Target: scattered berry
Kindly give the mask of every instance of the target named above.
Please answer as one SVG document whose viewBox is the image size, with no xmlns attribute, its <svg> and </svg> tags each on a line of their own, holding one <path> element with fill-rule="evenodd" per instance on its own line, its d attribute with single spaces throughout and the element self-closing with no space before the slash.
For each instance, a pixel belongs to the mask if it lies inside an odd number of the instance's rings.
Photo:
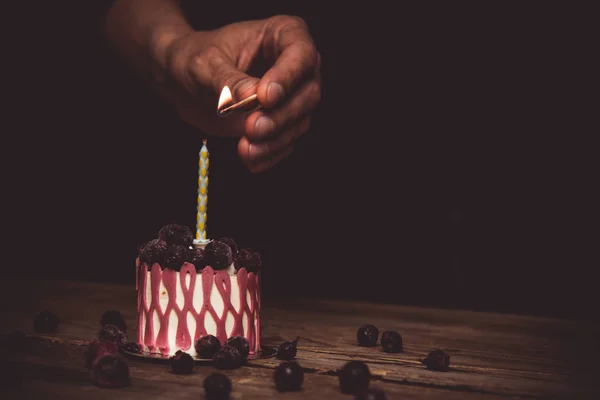
<svg viewBox="0 0 600 400">
<path fill-rule="evenodd" d="M 195 248 L 188 251 L 188 256 L 186 260 L 188 262 L 194 265 L 197 271 L 201 270 L 207 265 L 206 262 L 204 251 L 205 250 L 199 247 Z"/>
<path fill-rule="evenodd" d="M 339 382 L 341 391 L 345 394 L 355 395 L 368 389 L 370 383 L 371 375 L 368 366 L 363 361 L 353 360 L 345 364 L 339 375 Z"/>
<path fill-rule="evenodd" d="M 170 362 L 172 370 L 175 374 L 188 374 L 192 373 L 194 366 L 194 360 L 189 354 L 179 350 L 170 358 Z"/>
<path fill-rule="evenodd" d="M 214 372 L 205 378 L 204 383 L 205 396 L 207 400 L 227 400 L 229 397 L 232 390 L 232 385 L 230 380 L 227 376 L 222 373 L 218 372 Z"/>
<path fill-rule="evenodd" d="M 236 270 L 244 268 L 249 272 L 258 272 L 261 267 L 261 259 L 259 253 L 252 250 L 248 248 L 244 248 L 239 251 L 235 260 L 235 266 Z"/>
<path fill-rule="evenodd" d="M 109 310 L 104 312 L 101 318 L 100 325 L 113 325 L 125 332 L 127 331 L 127 327 L 123 317 L 119 311 L 115 310 Z"/>
<path fill-rule="evenodd" d="M 215 366 L 220 369 L 235 369 L 241 366 L 243 359 L 238 351 L 234 346 L 225 345 L 218 351 L 217 351 L 213 359 Z"/>
<path fill-rule="evenodd" d="M 202 337 L 196 342 L 195 347 L 197 354 L 199 358 L 212 359 L 215 355 L 221 348 L 221 344 L 219 340 L 215 336 L 211 335 L 207 335 Z"/>
<path fill-rule="evenodd" d="M 145 245 L 140 255 L 140 261 L 151 267 L 156 263 L 162 265 L 167 249 L 167 244 L 164 240 L 158 239 L 153 239 Z"/>
<path fill-rule="evenodd" d="M 304 378 L 304 373 L 300 365 L 294 361 L 287 361 L 279 364 L 275 370 L 274 377 L 276 388 L 278 392 L 296 391 L 300 391 Z"/>
<path fill-rule="evenodd" d="M 381 337 L 381 344 L 384 352 L 393 353 L 403 352 L 403 343 L 401 335 L 395 331 L 385 331 Z"/>
<path fill-rule="evenodd" d="M 364 346 L 375 346 L 379 335 L 379 329 L 373 325 L 369 324 L 364 324 L 358 329 L 357 334 L 357 338 L 359 345 Z"/>
<path fill-rule="evenodd" d="M 227 237 L 222 238 L 218 239 L 218 241 L 227 244 L 231 249 L 233 258 L 235 258 L 237 256 L 239 249 L 236 242 L 235 243 L 234 239 Z"/>
<path fill-rule="evenodd" d="M 245 337 L 241 336 L 233 336 L 228 339 L 225 344 L 236 348 L 243 359 L 245 359 L 248 357 L 250 349 L 249 341 Z"/>
<path fill-rule="evenodd" d="M 295 358 L 297 353 L 297 343 L 299 339 L 298 336 L 295 340 L 291 341 L 286 341 L 281 344 L 278 349 L 277 355 L 276 357 L 281 360 L 291 360 Z"/>
<path fill-rule="evenodd" d="M 120 347 L 122 348 L 121 349 L 126 352 L 136 354 L 141 354 L 142 352 L 142 346 L 139 344 L 135 342 L 129 342 Z"/>
<path fill-rule="evenodd" d="M 53 333 L 57 330 L 59 323 L 59 319 L 53 312 L 49 311 L 43 311 L 35 316 L 33 327 L 35 333 Z"/>
<path fill-rule="evenodd" d="M 204 253 L 207 265 L 209 265 L 216 270 L 220 270 L 228 268 L 231 264 L 233 259 L 232 254 L 231 248 L 225 243 L 218 241 L 214 240 L 207 244 L 204 250 Z"/>
<path fill-rule="evenodd" d="M 449 355 L 445 352 L 441 350 L 434 350 L 428 354 L 426 358 L 421 361 L 426 367 L 427 369 L 435 371 L 449 371 L 450 359 Z"/>
<path fill-rule="evenodd" d="M 120 346 L 126 343 L 126 335 L 121 329 L 114 325 L 106 324 L 108 325 L 103 325 L 98 334 L 98 339 L 105 341 L 113 342 Z"/>
<path fill-rule="evenodd" d="M 164 226 L 159 230 L 158 235 L 158 239 L 162 240 L 166 242 L 168 246 L 176 245 L 180 245 L 188 248 L 192 245 L 193 241 L 193 236 L 191 230 L 187 226 L 183 226 L 176 224 L 169 224 Z"/>
<path fill-rule="evenodd" d="M 373 388 L 369 388 L 365 390 L 360 392 L 355 398 L 355 400 L 386 400 L 386 397 L 385 392 L 379 389 Z"/>
<path fill-rule="evenodd" d="M 87 368 L 91 367 L 94 361 L 99 358 L 107 354 L 118 354 L 118 347 L 117 343 L 100 340 L 95 340 L 90 342 L 87 349 L 85 353 L 85 364 Z"/>
<path fill-rule="evenodd" d="M 117 354 L 107 354 L 100 357 L 93 363 L 92 378 L 95 384 L 101 387 L 112 388 L 119 388 L 127 386 L 130 381 L 129 369 L 124 359 Z"/>
<path fill-rule="evenodd" d="M 179 271 L 186 260 L 188 256 L 188 248 L 182 245 L 172 245 L 167 248 L 164 261 L 162 265 L 167 268 Z"/>
</svg>

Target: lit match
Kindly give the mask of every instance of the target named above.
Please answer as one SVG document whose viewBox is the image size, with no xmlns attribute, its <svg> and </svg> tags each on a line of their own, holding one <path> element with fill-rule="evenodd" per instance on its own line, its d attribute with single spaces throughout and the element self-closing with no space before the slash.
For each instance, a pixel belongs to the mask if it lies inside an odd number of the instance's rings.
<svg viewBox="0 0 600 400">
<path fill-rule="evenodd" d="M 257 98 L 257 94 L 254 94 L 238 102 L 233 103 L 233 98 L 230 90 L 226 85 L 222 91 L 219 100 L 217 108 L 217 116 L 223 117 L 235 112 L 251 111 L 260 108 Z"/>
</svg>

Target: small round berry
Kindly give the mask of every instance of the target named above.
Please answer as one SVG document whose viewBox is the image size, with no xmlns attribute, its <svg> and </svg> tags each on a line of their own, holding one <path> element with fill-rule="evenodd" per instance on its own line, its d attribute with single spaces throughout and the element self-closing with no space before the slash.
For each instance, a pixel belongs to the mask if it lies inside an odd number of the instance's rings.
<svg viewBox="0 0 600 400">
<path fill-rule="evenodd" d="M 369 388 L 365 390 L 360 392 L 355 398 L 355 400 L 386 400 L 387 398 L 385 394 L 386 393 L 381 390 L 376 388 Z"/>
<path fill-rule="evenodd" d="M 116 310 L 108 310 L 103 313 L 100 321 L 100 325 L 112 325 L 116 326 L 124 332 L 128 331 L 127 330 L 127 326 L 125 321 L 120 312 Z"/>
<path fill-rule="evenodd" d="M 421 361 L 426 367 L 427 369 L 435 371 L 448 371 L 450 363 L 450 358 L 448 354 L 442 350 L 437 349 L 429 353 L 426 358 Z"/>
<path fill-rule="evenodd" d="M 371 324 L 363 324 L 357 331 L 357 338 L 359 345 L 364 346 L 375 346 L 379 335 L 379 331 L 378 328 Z"/>
<path fill-rule="evenodd" d="M 297 345 L 299 338 L 298 336 L 295 340 L 291 341 L 286 341 L 281 344 L 278 349 L 276 357 L 281 360 L 285 360 L 289 361 L 295 358 L 297 353 Z"/>
<path fill-rule="evenodd" d="M 145 263 L 148 267 L 152 267 L 157 262 L 160 266 L 164 262 L 164 258 L 167 250 L 167 244 L 164 240 L 158 239 L 153 239 L 145 245 L 139 257 L 141 262 Z"/>
<path fill-rule="evenodd" d="M 249 341 L 245 337 L 241 336 L 233 336 L 228 339 L 225 344 L 236 348 L 243 359 L 245 359 L 248 357 L 250 349 Z"/>
<path fill-rule="evenodd" d="M 221 348 L 221 344 L 217 337 L 213 335 L 207 335 L 198 339 L 195 345 L 196 352 L 199 358 L 212 359 L 215 355 Z"/>
<path fill-rule="evenodd" d="M 232 254 L 231 248 L 225 243 L 218 241 L 214 240 L 207 244 L 204 250 L 204 253 L 207 265 L 211 266 L 214 270 L 222 270 L 228 268 L 231 264 L 233 259 Z"/>
<path fill-rule="evenodd" d="M 134 354 L 141 354 L 142 352 L 142 346 L 139 344 L 135 342 L 129 342 L 120 347 L 122 348 L 121 349 L 126 352 Z"/>
<path fill-rule="evenodd" d="M 92 375 L 92 379 L 95 384 L 101 387 L 112 388 L 119 388 L 127 386 L 130 381 L 129 369 L 127 364 L 122 357 L 116 354 L 106 354 L 95 360 L 93 364 Z"/>
<path fill-rule="evenodd" d="M 118 347 L 117 343 L 100 340 L 94 340 L 88 344 L 88 346 L 84 355 L 85 357 L 85 366 L 90 368 L 95 360 L 104 355 L 109 354 L 118 354 Z"/>
<path fill-rule="evenodd" d="M 170 245 L 167 249 L 164 261 L 162 265 L 167 268 L 179 271 L 184 263 L 188 257 L 188 250 L 185 246 L 179 245 Z"/>
<path fill-rule="evenodd" d="M 228 345 L 224 345 L 215 355 L 213 359 L 214 365 L 219 369 L 225 369 L 227 370 L 239 368 L 242 364 L 243 360 L 240 354 L 236 348 Z"/>
<path fill-rule="evenodd" d="M 225 400 L 229 399 L 230 394 L 232 390 L 232 385 L 230 380 L 225 374 L 218 372 L 214 372 L 205 378 L 203 386 L 204 386 L 205 396 L 207 400 Z"/>
<path fill-rule="evenodd" d="M 42 311 L 36 315 L 33 325 L 33 329 L 35 333 L 55 333 L 58 327 L 59 323 L 59 318 L 53 312 L 49 311 Z"/>
<path fill-rule="evenodd" d="M 261 268 L 262 264 L 260 254 L 248 248 L 240 249 L 234 263 L 236 270 L 244 268 L 249 272 L 258 272 Z"/>
<path fill-rule="evenodd" d="M 381 337 L 381 344 L 384 352 L 391 353 L 398 353 L 403 351 L 403 341 L 401 336 L 398 332 L 394 331 L 385 331 Z"/>
<path fill-rule="evenodd" d="M 193 241 L 193 236 L 191 230 L 186 226 L 175 224 L 169 224 L 164 226 L 159 230 L 158 235 L 158 239 L 162 240 L 166 242 L 168 246 L 175 245 L 180 245 L 188 248 L 192 245 Z"/>
<path fill-rule="evenodd" d="M 175 355 L 170 358 L 170 362 L 172 370 L 175 374 L 188 374 L 192 373 L 194 366 L 194 361 L 192 357 L 188 353 L 178 350 Z"/>
<path fill-rule="evenodd" d="M 121 329 L 114 325 L 103 325 L 98 333 L 98 339 L 105 341 L 113 342 L 120 346 L 126 343 L 126 335 Z"/>
<path fill-rule="evenodd" d="M 301 389 L 304 378 L 304 372 L 299 364 L 294 361 L 287 361 L 281 363 L 275 368 L 274 379 L 277 391 L 281 392 L 294 391 L 298 391 Z"/>
<path fill-rule="evenodd" d="M 363 361 L 353 360 L 345 364 L 339 375 L 339 382 L 341 391 L 345 394 L 355 395 L 369 388 L 371 377 L 370 371 L 368 367 Z"/>
<path fill-rule="evenodd" d="M 239 249 L 237 244 L 234 240 L 234 239 L 227 237 L 222 238 L 218 239 L 218 241 L 226 244 L 230 247 L 232 252 L 232 256 L 235 258 L 237 256 Z"/>
<path fill-rule="evenodd" d="M 188 256 L 186 260 L 188 262 L 194 265 L 197 271 L 201 270 L 207 265 L 206 262 L 204 251 L 205 250 L 199 247 L 195 248 L 188 251 Z"/>
</svg>

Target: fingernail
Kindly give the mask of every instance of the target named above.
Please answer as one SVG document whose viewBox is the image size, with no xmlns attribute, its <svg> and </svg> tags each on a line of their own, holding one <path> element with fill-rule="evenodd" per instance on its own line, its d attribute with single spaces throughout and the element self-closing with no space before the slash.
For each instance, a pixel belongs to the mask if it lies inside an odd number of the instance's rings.
<svg viewBox="0 0 600 400">
<path fill-rule="evenodd" d="M 284 95 L 284 91 L 282 85 L 278 83 L 273 82 L 268 84 L 267 91 L 267 102 L 269 105 L 273 105 L 277 103 L 283 96 Z"/>
<path fill-rule="evenodd" d="M 259 117 L 255 124 L 255 134 L 259 136 L 263 136 L 267 135 L 272 132 L 275 128 L 275 124 L 273 120 L 265 116 L 260 116 L 262 117 Z"/>
</svg>

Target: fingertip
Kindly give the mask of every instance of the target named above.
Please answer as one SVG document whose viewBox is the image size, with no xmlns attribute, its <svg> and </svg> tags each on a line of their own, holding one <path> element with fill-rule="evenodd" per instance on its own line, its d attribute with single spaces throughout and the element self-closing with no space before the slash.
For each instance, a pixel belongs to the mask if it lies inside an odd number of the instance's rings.
<svg viewBox="0 0 600 400">
<path fill-rule="evenodd" d="M 250 143 L 246 137 L 242 137 L 239 141 L 238 143 L 238 147 L 237 151 L 240 158 L 244 164 L 248 164 L 249 162 Z"/>
<path fill-rule="evenodd" d="M 262 104 L 267 108 L 271 108 L 277 105 L 285 96 L 285 90 L 282 84 L 278 82 L 274 81 L 266 81 L 260 83 L 257 89 L 257 93 L 259 101 Z"/>
</svg>

